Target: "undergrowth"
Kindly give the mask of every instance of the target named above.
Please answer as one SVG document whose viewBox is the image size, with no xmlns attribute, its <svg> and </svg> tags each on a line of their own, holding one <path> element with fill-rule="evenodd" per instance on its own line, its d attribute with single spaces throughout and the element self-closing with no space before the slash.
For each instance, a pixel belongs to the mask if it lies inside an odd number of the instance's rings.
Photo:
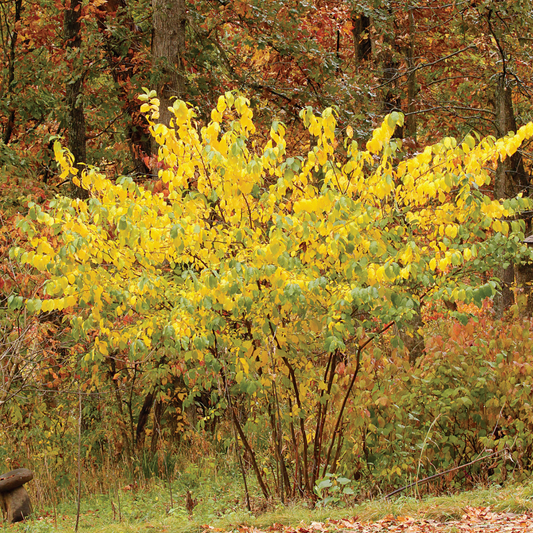
<svg viewBox="0 0 533 533">
<path fill-rule="evenodd" d="M 388 516 L 396 517 L 409 516 L 418 519 L 429 519 L 443 522 L 460 519 L 467 507 L 490 507 L 492 511 L 520 513 L 533 510 L 533 486 L 530 482 L 521 485 L 514 482 L 503 487 L 495 485 L 453 494 L 437 496 L 427 494 L 422 498 L 417 498 L 411 493 L 390 500 L 379 498 L 354 504 L 354 499 L 347 499 L 339 505 L 313 507 L 309 502 L 299 501 L 286 505 L 256 506 L 253 512 L 247 512 L 242 487 L 235 475 L 192 470 L 185 472 L 172 483 L 172 498 L 167 483 L 154 479 L 140 487 L 118 486 L 118 492 L 88 496 L 82 501 L 79 530 L 89 532 L 138 532 L 151 530 L 172 533 L 195 533 L 212 527 L 216 531 L 234 531 L 246 527 L 281 530 L 285 527 L 302 527 L 315 522 L 324 523 L 326 529 L 328 521 L 355 518 L 362 522 L 376 521 Z M 72 497 L 54 507 L 35 508 L 35 516 L 25 522 L 9 526 L 10 531 L 39 532 L 55 532 L 72 531 L 76 520 L 76 499 Z M 197 481 L 193 495 L 198 503 L 190 513 L 186 507 L 186 493 L 191 484 L 191 475 L 196 475 Z"/>
<path fill-rule="evenodd" d="M 432 482 L 431 492 L 444 493 L 489 483 L 504 484 L 508 478 L 523 479 L 531 469 L 533 414 L 529 400 L 533 377 L 533 365 L 530 360 L 533 338 L 531 320 L 518 318 L 500 323 L 481 315 L 478 321 L 463 325 L 449 321 L 436 320 L 426 336 L 427 354 L 412 368 L 401 355 L 387 350 L 386 343 L 374 347 L 362 363 L 363 371 L 356 382 L 347 406 L 349 418 L 344 429 L 345 438 L 339 453 L 339 470 L 331 480 L 324 478 L 314 491 L 324 503 L 344 502 L 351 495 L 356 502 L 379 497 L 416 480 L 449 471 Z M 83 494 L 117 495 L 149 490 L 158 482 L 170 496 L 170 485 L 178 500 L 190 490 L 202 505 L 217 509 L 218 501 L 224 502 L 216 512 L 224 514 L 228 508 L 245 508 L 243 488 L 236 496 L 228 494 L 228 487 L 243 486 L 239 457 L 243 462 L 252 496 L 256 478 L 246 455 L 235 441 L 229 421 L 221 417 L 213 430 L 191 426 L 181 444 L 163 441 L 155 454 L 147 450 L 134 459 L 117 449 L 123 425 L 102 415 L 108 404 L 92 406 L 88 397 L 84 416 L 85 430 L 82 437 Z M 59 394 L 49 400 L 40 390 L 35 398 L 12 412 L 12 427 L 4 424 L 0 449 L 0 472 L 22 467 L 30 468 L 35 475 L 32 498 L 41 506 L 58 507 L 61 502 L 72 500 L 77 488 L 77 420 Z M 248 429 L 252 445 L 256 447 L 265 478 L 275 480 L 277 467 L 268 436 L 250 416 Z M 48 416 L 51 408 L 56 410 L 56 419 Z M 279 494 L 273 493 L 273 500 L 280 502 Z M 219 495 L 213 492 L 218 486 L 222 487 Z M 210 494 L 200 494 L 208 486 Z"/>
</svg>

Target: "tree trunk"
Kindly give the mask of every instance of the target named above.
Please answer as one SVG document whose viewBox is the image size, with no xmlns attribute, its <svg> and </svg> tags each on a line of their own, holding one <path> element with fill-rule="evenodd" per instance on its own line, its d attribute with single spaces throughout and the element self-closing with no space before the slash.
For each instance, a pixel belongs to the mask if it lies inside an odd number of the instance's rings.
<svg viewBox="0 0 533 533">
<path fill-rule="evenodd" d="M 150 448 L 153 455 L 157 452 L 157 447 L 161 436 L 162 426 L 162 419 L 166 409 L 166 405 L 160 400 L 157 400 L 155 406 L 154 410 L 153 423 L 153 429 Z"/>
<path fill-rule="evenodd" d="M 397 91 L 399 68 L 398 62 L 394 55 L 397 48 L 395 40 L 393 12 L 389 9 L 389 14 L 391 26 L 390 32 L 385 32 L 383 36 L 383 49 L 381 55 L 382 74 L 381 81 L 383 88 L 382 112 L 386 115 L 396 111 L 402 111 L 401 106 L 401 98 Z M 403 138 L 403 127 L 397 126 L 395 132 L 394 137 Z"/>
<path fill-rule="evenodd" d="M 521 303 L 520 314 L 524 317 L 529 317 L 533 316 L 533 264 L 529 262 L 521 265 L 517 265 L 516 270 L 516 279 L 517 285 L 522 289 L 523 300 Z"/>
<path fill-rule="evenodd" d="M 416 87 L 416 74 L 414 70 L 415 66 L 414 55 L 415 41 L 415 37 L 414 8 L 410 8 L 408 13 L 409 25 L 409 44 L 407 48 L 406 59 L 407 66 L 410 72 L 408 76 L 407 85 L 407 113 L 405 123 L 406 136 L 416 140 L 416 130 L 417 126 L 416 121 L 416 114 L 414 114 L 415 107 Z"/>
<path fill-rule="evenodd" d="M 353 30 L 352 30 L 354 42 L 354 55 L 357 66 L 363 61 L 370 58 L 372 49 L 372 43 L 369 35 L 370 23 L 370 18 L 362 14 L 353 13 L 352 16 Z"/>
<path fill-rule="evenodd" d="M 186 10 L 184 0 L 152 0 L 153 10 L 153 29 L 152 52 L 154 63 L 154 69 L 158 74 L 157 91 L 160 102 L 160 122 L 168 126 L 172 116 L 168 108 L 172 104 L 175 97 L 180 98 L 184 97 L 185 87 L 184 64 L 183 56 L 185 49 Z"/>
<path fill-rule="evenodd" d="M 503 161 L 499 161 L 497 165 L 494 192 L 496 199 L 502 199 L 514 197 L 520 192 L 526 190 L 529 184 L 529 180 L 525 170 L 521 154 L 517 152 L 512 156 L 507 158 Z M 495 97 L 496 124 L 498 137 L 502 137 L 511 131 L 516 131 L 517 127 L 512 102 L 512 88 L 507 85 L 505 76 L 502 72 L 498 79 Z M 514 272 L 514 265 L 510 264 L 507 268 L 501 267 L 498 272 L 498 276 L 501 281 L 502 293 L 495 298 L 495 309 L 497 316 L 501 318 L 506 310 L 514 303 L 514 296 L 513 289 L 515 277 Z"/>
<path fill-rule="evenodd" d="M 105 51 L 112 75 L 123 104 L 123 109 L 130 119 L 126 134 L 135 170 L 139 175 L 145 175 L 151 172 L 143 160 L 145 155 L 151 155 L 151 142 L 146 121 L 140 112 L 140 106 L 138 100 L 132 95 L 130 83 L 135 73 L 135 68 L 139 65 L 139 61 L 135 56 L 134 46 L 129 46 L 124 41 L 122 32 L 115 32 L 114 28 L 126 28 L 134 38 L 139 32 L 133 20 L 126 11 L 126 0 L 107 0 L 99 9 L 97 13 L 99 30 L 105 38 Z"/>
<path fill-rule="evenodd" d="M 524 167 L 522 155 L 517 152 L 503 161 L 499 161 L 495 186 L 495 195 L 499 198 L 508 198 L 516 196 L 518 193 L 527 190 L 529 183 L 529 178 Z M 516 132 L 517 128 L 512 101 L 512 89 L 506 82 L 505 76 L 503 74 L 499 76 L 495 100 L 497 133 L 500 138 L 511 132 Z"/>
<path fill-rule="evenodd" d="M 132 454 L 132 448 L 128 434 L 126 430 L 126 426 L 125 417 L 122 404 L 122 399 L 120 389 L 117 382 L 114 378 L 117 372 L 116 361 L 116 353 L 112 353 L 112 355 L 108 357 L 109 368 L 107 373 L 114 392 L 117 407 L 120 418 L 118 425 L 119 425 L 127 452 L 128 461 Z"/>
<path fill-rule="evenodd" d="M 138 451 L 142 450 L 144 446 L 145 436 L 145 430 L 154 401 L 155 395 L 152 391 L 146 395 L 146 396 L 138 418 L 136 430 L 136 447 Z"/>
<path fill-rule="evenodd" d="M 174 376 L 172 379 L 172 388 L 174 393 L 171 399 L 171 405 L 174 410 L 169 422 L 169 430 L 174 442 L 179 442 L 187 424 L 184 413 L 183 402 L 183 398 L 187 395 L 188 391 L 182 376 Z"/>
<path fill-rule="evenodd" d="M 67 0 L 65 5 L 64 26 L 65 49 L 70 70 L 66 85 L 67 123 L 68 131 L 68 147 L 73 155 L 80 174 L 86 159 L 86 128 L 83 101 L 83 80 L 84 74 L 81 50 L 81 16 L 82 0 Z M 72 181 L 70 194 L 74 198 L 84 199 L 88 198 L 88 191 L 77 186 Z"/>
<path fill-rule="evenodd" d="M 15 15 L 13 27 L 11 34 L 9 55 L 8 76 L 5 92 L 8 94 L 13 92 L 14 88 L 15 72 L 16 50 L 16 45 L 18 37 L 17 27 L 21 18 L 22 8 L 22 0 L 16 0 L 15 5 Z M 14 129 L 15 121 L 15 109 L 14 107 L 10 109 L 8 120 L 3 135 L 3 141 L 5 145 L 9 144 Z"/>
</svg>

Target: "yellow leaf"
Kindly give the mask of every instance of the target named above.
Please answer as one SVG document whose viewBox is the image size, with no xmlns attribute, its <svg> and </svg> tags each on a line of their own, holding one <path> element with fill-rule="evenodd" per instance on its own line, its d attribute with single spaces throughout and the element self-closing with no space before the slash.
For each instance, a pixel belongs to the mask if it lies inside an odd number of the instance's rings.
<svg viewBox="0 0 533 533">
<path fill-rule="evenodd" d="M 249 365 L 248 361 L 244 358 L 240 358 L 240 361 L 243 368 L 244 373 L 247 375 L 249 374 Z"/>
<path fill-rule="evenodd" d="M 450 238 L 455 238 L 458 232 L 457 229 L 458 228 L 454 225 L 447 225 L 445 229 L 445 234 Z"/>
</svg>

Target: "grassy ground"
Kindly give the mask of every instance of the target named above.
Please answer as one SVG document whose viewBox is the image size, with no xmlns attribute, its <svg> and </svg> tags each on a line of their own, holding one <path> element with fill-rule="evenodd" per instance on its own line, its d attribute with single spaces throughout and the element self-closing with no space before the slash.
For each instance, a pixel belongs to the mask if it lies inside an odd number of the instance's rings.
<svg viewBox="0 0 533 533">
<path fill-rule="evenodd" d="M 416 498 L 407 494 L 391 500 L 377 499 L 356 504 L 352 502 L 341 502 L 336 506 L 311 508 L 303 501 L 286 506 L 273 504 L 266 508 L 259 497 L 252 499 L 253 513 L 246 511 L 245 499 L 238 476 L 218 475 L 208 478 L 205 472 L 194 469 L 183 474 L 172 483 L 172 495 L 168 483 L 156 480 L 145 483 L 143 487 L 117 484 L 116 489 L 105 494 L 83 498 L 78 531 L 90 533 L 146 532 L 151 531 L 174 533 L 194 533 L 202 531 L 208 526 L 225 531 L 234 531 L 243 525 L 264 530 L 274 525 L 277 530 L 284 526 L 296 526 L 335 519 L 356 517 L 361 521 L 376 521 L 388 515 L 430 519 L 444 521 L 460 518 L 466 507 L 489 507 L 494 511 L 520 513 L 533 509 L 533 483 L 511 484 L 504 487 L 494 486 L 445 496 Z M 22 524 L 2 526 L 8 531 L 45 532 L 73 532 L 76 519 L 76 506 L 74 497 L 67 501 L 63 501 L 52 507 L 45 508 L 35 504 L 35 517 Z M 188 489 L 197 501 L 191 515 L 186 508 L 186 495 Z"/>
</svg>

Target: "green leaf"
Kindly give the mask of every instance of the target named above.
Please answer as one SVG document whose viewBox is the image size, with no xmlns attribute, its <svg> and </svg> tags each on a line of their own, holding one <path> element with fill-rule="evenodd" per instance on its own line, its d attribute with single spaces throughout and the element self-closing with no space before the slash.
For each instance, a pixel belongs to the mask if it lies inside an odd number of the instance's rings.
<svg viewBox="0 0 533 533">
<path fill-rule="evenodd" d="M 18 296 L 12 295 L 8 298 L 7 302 L 8 304 L 8 308 L 13 310 L 21 308 L 23 304 L 23 296 Z"/>
<path fill-rule="evenodd" d="M 320 481 L 316 485 L 318 489 L 323 490 L 323 489 L 332 487 L 333 483 L 332 483 L 331 479 L 324 479 Z"/>
<path fill-rule="evenodd" d="M 125 215 L 123 215 L 120 219 L 118 224 L 117 226 L 119 230 L 123 231 L 127 229 L 129 224 Z"/>
</svg>

